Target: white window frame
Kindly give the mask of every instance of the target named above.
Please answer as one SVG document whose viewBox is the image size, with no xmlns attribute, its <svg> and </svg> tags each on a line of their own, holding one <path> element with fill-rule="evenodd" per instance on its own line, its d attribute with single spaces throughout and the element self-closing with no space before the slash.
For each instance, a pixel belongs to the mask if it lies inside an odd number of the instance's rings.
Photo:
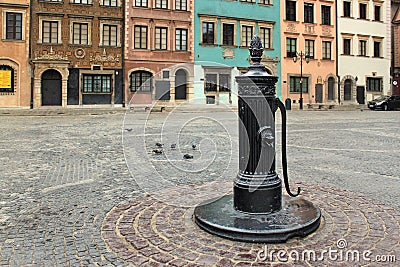
<svg viewBox="0 0 400 267">
<path fill-rule="evenodd" d="M 121 47 L 121 25 L 119 22 L 109 21 L 101 21 L 100 24 L 100 39 L 99 46 L 102 47 Z M 112 45 L 106 45 L 104 44 L 103 35 L 103 30 L 105 25 L 117 26 L 117 42 L 116 46 Z"/>
<path fill-rule="evenodd" d="M 62 33 L 61 29 L 62 23 L 62 18 L 60 17 L 41 16 L 40 16 L 39 19 L 39 29 L 38 44 L 43 44 L 42 39 L 43 41 L 43 22 L 46 21 L 51 21 L 58 22 L 58 38 L 57 43 L 50 43 L 53 44 L 62 44 Z"/>
<path fill-rule="evenodd" d="M 20 13 L 22 17 L 22 23 L 21 21 L 22 27 L 22 31 L 21 35 L 22 38 L 17 40 L 13 39 L 7 39 L 7 41 L 24 41 L 26 40 L 25 36 L 25 32 L 26 24 L 25 26 L 26 17 L 26 13 L 25 11 L 9 9 L 4 9 L 2 12 L 3 21 L 2 34 L 2 39 L 5 40 L 6 40 L 7 28 L 7 21 L 6 23 L 7 17 L 7 13 Z"/>
</svg>

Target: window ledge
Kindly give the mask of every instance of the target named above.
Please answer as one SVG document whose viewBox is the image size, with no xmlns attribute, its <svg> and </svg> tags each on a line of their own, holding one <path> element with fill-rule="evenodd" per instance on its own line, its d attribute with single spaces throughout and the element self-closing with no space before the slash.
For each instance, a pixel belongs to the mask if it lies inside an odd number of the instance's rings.
<svg viewBox="0 0 400 267">
<path fill-rule="evenodd" d="M 100 5 L 100 7 L 105 8 L 120 8 L 120 6 L 112 6 L 104 5 Z"/>
<path fill-rule="evenodd" d="M 201 46 L 207 46 L 214 47 L 219 45 L 216 44 L 212 44 L 204 43 L 200 43 Z"/>
<path fill-rule="evenodd" d="M 237 46 L 235 45 L 220 45 L 220 47 L 225 48 L 237 48 Z"/>
<path fill-rule="evenodd" d="M 294 20 L 290 20 L 284 19 L 283 21 L 287 23 L 300 23 L 300 21 Z"/>
<path fill-rule="evenodd" d="M 93 3 L 88 4 L 84 3 L 70 3 L 71 5 L 76 6 L 93 6 Z"/>
<path fill-rule="evenodd" d="M 3 42 L 12 42 L 25 43 L 25 40 L 13 39 L 2 39 Z"/>
</svg>

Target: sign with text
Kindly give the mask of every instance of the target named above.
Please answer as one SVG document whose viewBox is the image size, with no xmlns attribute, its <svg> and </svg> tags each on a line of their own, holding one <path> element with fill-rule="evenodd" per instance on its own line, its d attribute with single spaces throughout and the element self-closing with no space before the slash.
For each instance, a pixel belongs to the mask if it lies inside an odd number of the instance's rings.
<svg viewBox="0 0 400 267">
<path fill-rule="evenodd" d="M 11 74 L 12 74 L 11 70 L 0 70 L 0 88 L 5 89 L 11 89 L 12 80 L 11 79 Z"/>
</svg>

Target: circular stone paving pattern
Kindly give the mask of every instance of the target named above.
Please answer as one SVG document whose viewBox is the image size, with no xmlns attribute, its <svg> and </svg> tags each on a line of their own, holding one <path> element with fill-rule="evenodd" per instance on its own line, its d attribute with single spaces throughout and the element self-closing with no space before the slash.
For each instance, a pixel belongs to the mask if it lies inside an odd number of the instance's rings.
<svg viewBox="0 0 400 267">
<path fill-rule="evenodd" d="M 321 209 L 322 215 L 321 225 L 316 232 L 304 238 L 294 238 L 283 244 L 261 244 L 237 242 L 218 237 L 203 231 L 194 223 L 193 216 L 194 207 L 207 199 L 232 193 L 232 181 L 227 182 L 216 182 L 199 185 L 190 185 L 177 187 L 151 194 L 144 195 L 114 207 L 107 215 L 102 225 L 102 236 L 111 251 L 132 266 L 217 266 L 291 266 L 295 263 L 300 266 L 396 266 L 395 259 L 400 260 L 399 226 L 400 216 L 399 211 L 352 192 L 319 185 L 299 184 L 305 189 L 302 194 L 304 198 L 311 201 Z"/>
</svg>

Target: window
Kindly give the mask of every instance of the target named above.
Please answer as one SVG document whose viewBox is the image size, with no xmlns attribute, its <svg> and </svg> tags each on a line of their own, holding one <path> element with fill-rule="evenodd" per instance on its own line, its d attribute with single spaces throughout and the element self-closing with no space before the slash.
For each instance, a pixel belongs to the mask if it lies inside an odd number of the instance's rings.
<svg viewBox="0 0 400 267">
<path fill-rule="evenodd" d="M 147 26 L 135 26 L 134 29 L 134 48 L 137 49 L 147 49 Z"/>
<path fill-rule="evenodd" d="M 365 40 L 360 40 L 359 43 L 360 47 L 359 45 L 359 55 L 362 56 L 366 56 L 367 52 L 367 41 Z"/>
<path fill-rule="evenodd" d="M 58 21 L 43 21 L 42 24 L 42 43 L 57 44 L 58 42 Z"/>
<path fill-rule="evenodd" d="M 254 27 L 250 26 L 243 25 L 242 27 L 241 42 L 241 46 L 248 47 L 249 47 L 253 36 L 253 28 Z"/>
<path fill-rule="evenodd" d="M 72 43 L 75 44 L 88 45 L 88 23 L 78 23 L 74 22 L 73 25 L 73 34 L 72 32 L 73 38 Z"/>
<path fill-rule="evenodd" d="M 329 60 L 331 60 L 331 42 L 329 41 L 323 41 L 322 44 L 322 59 Z"/>
<path fill-rule="evenodd" d="M 271 4 L 271 0 L 259 0 L 259 4 L 271 5 L 269 4 Z"/>
<path fill-rule="evenodd" d="M 175 49 L 177 51 L 187 51 L 187 36 L 188 32 L 187 29 L 176 29 Z"/>
<path fill-rule="evenodd" d="M 310 59 L 314 59 L 314 40 L 305 40 L 305 53 Z"/>
<path fill-rule="evenodd" d="M 131 73 L 130 78 L 130 90 L 133 92 L 151 92 L 152 86 L 152 73 L 145 71 L 136 71 Z"/>
<path fill-rule="evenodd" d="M 343 39 L 343 54 L 346 55 L 351 55 L 351 39 Z"/>
<path fill-rule="evenodd" d="M 321 13 L 322 17 L 321 22 L 323 25 L 331 25 L 331 8 L 330 6 L 326 6 L 322 5 L 321 7 L 322 15 Z"/>
<path fill-rule="evenodd" d="M 63 0 L 39 0 L 39 2 L 63 2 Z"/>
<path fill-rule="evenodd" d="M 351 17 L 351 2 L 349 1 L 344 1 L 343 4 L 343 16 L 346 17 Z"/>
<path fill-rule="evenodd" d="M 110 75 L 92 75 L 87 74 L 83 75 L 83 93 L 111 93 L 111 81 L 112 76 Z"/>
<path fill-rule="evenodd" d="M 212 73 L 207 73 L 205 76 L 205 87 L 204 89 L 206 93 L 209 92 L 218 92 L 216 91 L 223 92 L 230 92 L 231 88 L 230 84 L 231 78 L 230 74 L 224 73 L 225 74 L 219 73 L 220 74 Z"/>
<path fill-rule="evenodd" d="M 214 22 L 203 22 L 202 25 L 202 30 L 203 44 L 214 44 Z"/>
<path fill-rule="evenodd" d="M 185 11 L 187 10 L 187 0 L 176 0 L 175 5 L 176 10 L 180 10 Z"/>
<path fill-rule="evenodd" d="M 362 19 L 367 19 L 367 4 L 363 3 L 360 3 L 359 6 L 359 18 Z"/>
<path fill-rule="evenodd" d="M 0 92 L 2 93 L 6 92 L 10 93 L 14 92 L 14 70 L 12 67 L 5 65 L 0 65 Z"/>
<path fill-rule="evenodd" d="M 206 74 L 205 77 L 205 91 L 208 92 L 217 92 L 217 87 L 218 83 L 217 78 L 217 74 Z"/>
<path fill-rule="evenodd" d="M 377 21 L 381 21 L 381 6 L 376 5 L 375 7 L 374 5 L 374 20 Z"/>
<path fill-rule="evenodd" d="M 296 56 L 297 44 L 297 39 L 295 38 L 287 38 L 286 41 L 286 45 L 287 57 L 292 57 L 292 58 Z"/>
<path fill-rule="evenodd" d="M 167 33 L 168 29 L 164 27 L 156 27 L 155 30 L 155 49 L 160 50 L 167 50 Z"/>
<path fill-rule="evenodd" d="M 219 91 L 222 92 L 229 92 L 231 90 L 230 81 L 230 75 L 228 74 L 220 74 L 219 77 Z"/>
<path fill-rule="evenodd" d="M 381 42 L 379 41 L 374 41 L 374 57 L 381 57 Z"/>
<path fill-rule="evenodd" d="M 106 6 L 113 7 L 117 7 L 117 0 L 103 0 L 103 4 L 101 5 Z"/>
<path fill-rule="evenodd" d="M 91 4 L 91 0 L 72 0 L 72 3 L 77 4 Z"/>
<path fill-rule="evenodd" d="M 305 3 L 304 6 L 304 22 L 307 23 L 312 23 L 314 22 L 313 9 L 314 5 L 309 3 Z"/>
<path fill-rule="evenodd" d="M 135 6 L 138 7 L 148 7 L 148 1 L 146 0 L 135 0 Z"/>
<path fill-rule="evenodd" d="M 255 3 L 255 0 L 241 0 L 241 2 Z"/>
<path fill-rule="evenodd" d="M 261 40 L 265 49 L 270 49 L 272 48 L 271 39 L 271 28 L 261 27 L 260 28 L 259 32 L 260 38 Z"/>
<path fill-rule="evenodd" d="M 158 8 L 167 9 L 168 7 L 168 0 L 156 0 L 155 3 L 155 7 Z"/>
<path fill-rule="evenodd" d="M 287 0 L 286 3 L 286 20 L 291 21 L 296 21 L 296 1 L 291 1 Z"/>
<path fill-rule="evenodd" d="M 107 46 L 117 46 L 117 41 L 118 33 L 117 35 L 118 27 L 117 25 L 103 25 L 102 37 L 103 37 L 102 41 L 102 45 Z"/>
<path fill-rule="evenodd" d="M 225 45 L 233 46 L 234 44 L 234 24 L 228 24 L 224 23 L 223 26 L 223 40 L 222 44 Z"/>
<path fill-rule="evenodd" d="M 22 13 L 8 12 L 6 14 L 6 39 L 11 40 L 22 40 Z"/>
<path fill-rule="evenodd" d="M 372 91 L 381 92 L 382 90 L 382 78 L 373 78 L 367 77 L 367 91 Z"/>
<path fill-rule="evenodd" d="M 301 87 L 302 89 L 302 93 L 308 93 L 308 77 L 304 77 L 303 76 L 302 81 L 300 77 L 291 76 L 290 79 L 290 92 L 293 93 L 300 93 Z"/>
</svg>

